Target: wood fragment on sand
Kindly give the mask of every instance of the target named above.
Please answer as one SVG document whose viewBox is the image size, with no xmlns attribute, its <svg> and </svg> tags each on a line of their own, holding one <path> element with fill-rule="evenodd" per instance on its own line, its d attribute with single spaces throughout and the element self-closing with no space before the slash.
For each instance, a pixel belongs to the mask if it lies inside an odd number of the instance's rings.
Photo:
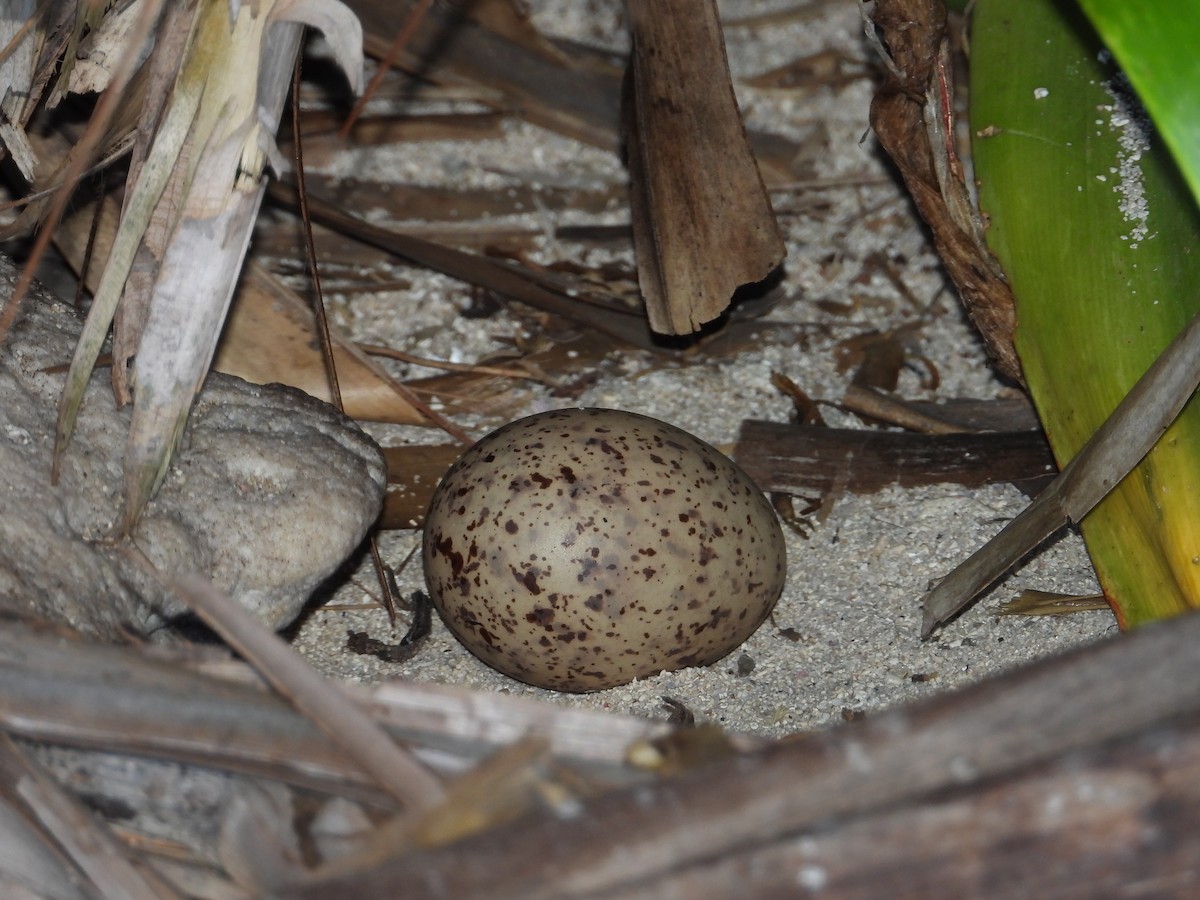
<svg viewBox="0 0 1200 900">
<path fill-rule="evenodd" d="M 1038 484 L 1054 474 L 1054 461 L 1043 435 L 1038 431 L 998 433 L 936 435 L 789 425 L 748 419 L 742 426 L 734 454 L 737 461 L 763 490 L 824 494 L 829 492 L 872 493 L 892 485 L 908 487 L 948 482 L 976 486 L 995 483 Z"/>
<path fill-rule="evenodd" d="M 937 885 L 943 875 L 975 896 L 995 884 L 981 879 L 994 872 L 1011 879 L 1013 838 L 1048 864 L 1022 875 L 1022 885 L 1032 891 L 1065 883 L 1092 894 L 1149 882 L 1195 886 L 1200 880 L 1189 841 L 1198 804 L 1175 804 L 1180 789 L 1195 799 L 1200 759 L 1200 683 L 1193 677 L 1200 632 L 1200 615 L 1192 615 L 1042 661 L 995 679 L 825 732 L 787 740 L 647 786 L 611 792 L 588 802 L 572 816 L 538 815 L 439 849 L 409 853 L 364 871 L 291 886 L 289 897 L 312 898 L 362 893 L 470 897 L 672 896 L 674 886 L 687 885 L 686 896 L 724 897 L 733 883 L 744 893 L 770 889 L 786 870 L 794 890 L 798 861 L 830 862 L 832 873 L 854 885 L 854 872 L 835 864 L 839 845 L 828 836 L 834 828 L 874 875 L 873 896 L 914 883 Z M 1089 839 L 1056 828 L 1052 817 L 1039 823 L 1004 812 L 1010 795 L 1031 811 L 1046 810 L 1047 789 L 1062 791 L 1064 813 Z M 872 834 L 886 836 L 888 843 L 872 848 Z M 810 848 L 813 838 L 823 840 L 821 856 Z M 963 866 L 963 849 L 978 866 Z M 754 862 L 766 860 L 761 882 Z"/>
<path fill-rule="evenodd" d="M 625 123 L 631 206 L 639 280 L 652 330 L 665 334 L 688 335 L 720 316 L 739 287 L 764 280 L 787 253 L 746 134 L 733 90 L 715 3 L 636 2 L 628 3 L 633 45 Z"/>
</svg>

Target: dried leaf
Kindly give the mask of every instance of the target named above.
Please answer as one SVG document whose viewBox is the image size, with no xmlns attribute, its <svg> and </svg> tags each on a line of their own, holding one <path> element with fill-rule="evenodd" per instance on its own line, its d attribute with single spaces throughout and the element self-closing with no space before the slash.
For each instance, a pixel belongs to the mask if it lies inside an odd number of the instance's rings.
<svg viewBox="0 0 1200 900">
<path fill-rule="evenodd" d="M 224 0 L 201 0 L 192 42 L 175 89 L 175 96 L 198 94 L 187 138 L 188 156 L 175 155 L 186 170 L 186 194 L 154 285 L 150 310 L 138 341 L 134 369 L 137 390 L 125 459 L 125 489 L 120 531 L 128 531 L 160 483 L 182 432 L 191 403 L 210 364 L 236 282 L 263 193 L 263 177 L 268 163 L 279 172 L 283 165 L 271 137 L 279 121 L 299 43 L 300 28 L 285 24 L 301 18 L 322 26 L 339 62 L 346 66 L 352 86 L 361 85 L 361 61 L 356 49 L 362 37 L 357 22 L 343 5 L 333 0 L 281 0 L 271 5 L 241 5 L 232 23 Z M 166 131 L 176 115 L 173 103 L 163 127 Z"/>
<path fill-rule="evenodd" d="M 495 108 L 518 109 L 528 121 L 598 146 L 616 150 L 621 75 L 608 56 L 583 45 L 571 45 L 569 53 L 548 52 L 544 38 L 521 25 L 503 25 L 501 31 L 493 30 L 495 8 L 489 9 L 484 21 L 478 21 L 469 14 L 474 4 L 434 4 L 430 6 L 398 60 L 400 66 L 442 85 L 470 86 Z M 419 0 L 348 0 L 365 27 L 367 52 L 381 57 L 386 54 L 396 29 L 396 22 L 409 15 Z"/>
<path fill-rule="evenodd" d="M 121 7 L 115 5 L 102 21 L 89 23 L 90 29 L 80 42 L 74 58 L 65 68 L 68 76 L 66 80 L 67 92 L 79 94 L 100 92 L 108 87 L 112 76 L 112 61 L 131 51 L 143 57 L 149 48 L 145 45 L 134 48 L 129 46 L 138 13 L 138 4 L 131 3 Z M 94 10 L 102 8 L 101 4 L 83 3 L 83 7 L 90 7 Z"/>
<path fill-rule="evenodd" d="M 433 851 L 395 854 L 375 867 L 298 886 L 287 895 L 298 900 L 346 896 L 465 897 L 635 896 L 653 897 L 793 896 L 810 857 L 810 845 L 838 821 L 855 830 L 869 813 L 897 815 L 898 827 L 888 833 L 889 866 L 875 871 L 895 877 L 890 892 L 858 880 L 854 860 L 825 857 L 845 868 L 842 896 L 896 896 L 905 894 L 905 880 L 925 873 L 920 865 L 895 876 L 896 860 L 917 854 L 941 873 L 962 870 L 962 854 L 945 857 L 948 831 L 965 831 L 973 854 L 977 833 L 961 824 L 986 818 L 1012 822 L 1003 791 L 994 807 L 962 811 L 909 842 L 910 809 L 942 809 L 952 798 L 990 789 L 1003 777 L 1042 773 L 1051 764 L 1075 772 L 1120 740 L 1160 758 L 1162 766 L 1147 773 L 1145 753 L 1129 768 L 1133 795 L 1141 806 L 1114 832 L 1107 803 L 1115 769 L 1095 766 L 1098 780 L 1084 792 L 1103 794 L 1090 831 L 1061 833 L 1044 819 L 1047 793 L 1039 793 L 1028 808 L 1038 811 L 1034 827 L 991 864 L 1010 867 L 1040 841 L 1083 848 L 1070 861 L 1089 859 L 1098 884 L 1117 888 L 1123 868 L 1109 880 L 1115 861 L 1148 855 L 1142 848 L 1163 834 L 1190 835 L 1194 817 L 1172 822 L 1177 808 L 1194 812 L 1198 768 L 1195 718 L 1200 710 L 1200 684 L 1194 676 L 1194 649 L 1200 633 L 1200 616 L 1192 614 L 1162 627 L 1151 626 L 966 688 L 819 733 L 802 735 L 647 784 L 590 798 L 572 815 L 534 815 Z M 1163 806 L 1163 774 L 1179 757 L 1189 761 L 1175 786 L 1187 786 L 1185 803 L 1173 804 L 1140 845 L 1149 808 Z M 1150 884 L 1190 883 L 1194 851 L 1183 838 L 1170 862 L 1138 872 Z M 969 872 L 953 897 L 980 893 L 978 871 Z M 773 845 L 781 852 L 762 868 L 756 851 Z M 878 829 L 858 831 L 867 847 L 876 848 Z M 1188 735 L 1191 752 L 1175 754 L 1181 732 Z M 690 872 L 692 884 L 675 891 L 676 876 Z M 935 878 L 917 896 L 940 896 Z M 1060 869 L 1052 846 L 1043 858 Z M 771 875 L 775 876 L 767 890 L 753 890 Z M 1074 796 L 1065 787 L 1052 796 Z"/>
<path fill-rule="evenodd" d="M 958 289 L 966 309 L 1000 371 L 1020 383 L 1021 367 L 1012 343 L 1015 314 L 1012 294 L 998 263 L 985 246 L 982 224 L 969 196 L 954 144 L 951 67 L 945 36 L 945 9 L 940 0 L 876 0 L 866 33 L 877 45 L 887 68 L 886 80 L 871 103 L 870 122 L 882 146 L 895 162 L 923 219 L 929 224 L 937 252 Z"/>
<path fill-rule="evenodd" d="M 380 519 L 380 527 L 386 529 L 404 529 L 421 527 L 435 488 L 438 482 L 464 449 L 461 445 L 444 444 L 440 445 L 418 445 L 384 448 L 388 469 L 389 488 Z"/>
<path fill-rule="evenodd" d="M 652 329 L 663 334 L 690 334 L 721 315 L 739 286 L 764 280 L 787 253 L 749 144 L 731 83 L 715 2 L 630 0 L 628 8 L 633 35 L 631 102 L 626 115 L 633 223 L 640 284 Z"/>
<path fill-rule="evenodd" d="M 157 138 L 146 159 L 137 182 L 127 192 L 121 218 L 121 222 L 74 354 L 60 401 L 53 471 L 56 475 L 59 460 L 70 439 L 86 385 L 107 334 L 136 254 L 154 211 L 175 168 L 201 104 L 203 71 L 196 68 L 201 64 L 191 60 L 191 77 L 179 83 Z"/>
<path fill-rule="evenodd" d="M 246 270 L 227 320 L 213 365 L 215 369 L 261 385 L 274 382 L 289 384 L 328 402 L 330 394 L 323 358 L 314 341 L 311 309 L 297 295 L 258 264 L 251 264 Z M 358 419 L 406 424 L 432 425 L 432 420 L 408 399 L 408 390 L 389 376 L 383 368 L 334 331 L 333 349 L 346 414 Z"/>
<path fill-rule="evenodd" d="M 1109 605 L 1103 594 L 1095 594 L 1082 596 L 1030 589 L 1026 589 L 1015 597 L 1000 604 L 998 612 L 1002 615 L 1045 616 L 1055 616 L 1084 611 L 1111 610 Z"/>
<path fill-rule="evenodd" d="M 925 598 L 921 636 L 928 637 L 934 628 L 967 606 L 976 595 L 1047 537 L 1069 523 L 1077 523 L 1127 475 L 1157 441 L 1200 385 L 1200 368 L 1194 363 L 1200 356 L 1200 316 L 1196 317 L 1160 356 L 1048 488 L 986 544 L 948 574 Z"/>
</svg>

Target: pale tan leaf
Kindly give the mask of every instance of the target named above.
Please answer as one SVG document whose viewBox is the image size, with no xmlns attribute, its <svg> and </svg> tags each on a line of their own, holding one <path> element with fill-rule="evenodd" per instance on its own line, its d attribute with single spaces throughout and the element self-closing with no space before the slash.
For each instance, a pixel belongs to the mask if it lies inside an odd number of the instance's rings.
<svg viewBox="0 0 1200 900">
<path fill-rule="evenodd" d="M 152 301 L 154 285 L 183 202 L 186 185 L 185 167 L 176 166 L 148 224 L 114 319 L 112 349 L 112 385 L 119 404 L 124 405 L 132 400 L 132 388 L 129 382 L 131 367 Z M 155 35 L 153 52 L 145 69 L 145 88 L 138 121 L 134 130 L 134 140 L 127 182 L 135 184 L 152 149 L 159 124 L 170 103 L 172 86 L 178 77 L 186 55 L 187 44 L 192 35 L 193 11 L 189 3 L 170 7 Z M 112 240 L 112 231 L 101 234 L 103 216 L 96 226 L 97 245 L 104 248 L 100 258 L 106 256 Z M 186 140 L 181 152 L 186 157 L 190 151 Z"/>
<path fill-rule="evenodd" d="M 234 193 L 226 213 L 205 219 L 185 218 L 177 227 L 156 281 L 153 300 L 134 362 L 135 400 L 124 461 L 125 485 L 120 531 L 128 532 L 160 484 L 179 441 L 195 395 L 207 372 L 241 266 L 251 227 L 259 207 L 260 194 Z"/>
<path fill-rule="evenodd" d="M 331 400 L 323 357 L 315 344 L 311 309 L 303 300 L 258 264 L 249 265 L 232 306 L 214 363 L 214 368 L 255 383 L 285 382 L 327 402 Z M 358 419 L 406 424 L 431 424 L 429 420 L 399 392 L 402 388 L 375 362 L 334 331 L 333 351 L 346 414 Z"/>
<path fill-rule="evenodd" d="M 55 465 L 70 438 L 86 386 L 106 336 L 136 253 L 151 217 L 175 166 L 200 104 L 200 91 L 182 84 L 176 91 L 162 127 L 142 169 L 141 176 L 127 193 L 120 226 L 73 357 L 60 403 L 55 454 Z"/>
<path fill-rule="evenodd" d="M 81 41 L 76 59 L 67 79 L 67 90 L 71 93 L 97 93 L 105 89 L 111 81 L 113 62 L 132 51 L 142 58 L 148 53 L 148 46 L 133 48 L 129 45 L 139 11 L 136 2 L 122 7 L 116 7 L 105 17 L 96 30 L 91 32 Z"/>
<path fill-rule="evenodd" d="M 125 460 L 125 500 L 120 529 L 130 528 L 161 481 L 180 438 L 193 399 L 212 360 L 262 198 L 266 166 L 282 167 L 272 136 L 280 121 L 302 29 L 287 22 L 287 12 L 324 15 L 331 28 L 341 33 L 341 53 L 355 55 L 345 41 L 348 12 L 336 3 L 280 4 L 241 4 L 231 22 L 226 0 L 200 0 L 195 34 L 176 86 L 201 92 L 189 139 L 192 152 L 179 160 L 186 170 L 183 204 L 154 286 L 153 296 L 134 362 L 135 402 Z"/>
</svg>

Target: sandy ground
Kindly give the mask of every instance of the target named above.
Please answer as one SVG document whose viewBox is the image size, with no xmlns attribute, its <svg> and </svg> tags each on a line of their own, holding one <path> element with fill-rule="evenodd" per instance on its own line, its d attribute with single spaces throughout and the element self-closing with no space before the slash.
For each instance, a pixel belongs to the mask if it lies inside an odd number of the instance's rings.
<svg viewBox="0 0 1200 900">
<path fill-rule="evenodd" d="M 974 491 L 951 485 L 842 498 L 806 540 L 788 532 L 789 579 L 774 615 L 745 645 L 712 667 L 669 673 L 592 695 L 564 695 L 529 687 L 491 671 L 456 642 L 439 622 L 421 652 L 407 664 L 387 664 L 346 650 L 347 630 L 365 630 L 382 640 L 398 641 L 406 623 L 394 630 L 361 586 L 374 584 L 369 564 L 330 591 L 297 631 L 296 645 L 320 670 L 332 676 L 370 683 L 397 677 L 541 697 L 559 703 L 666 718 L 663 696 L 682 701 L 698 717 L 736 731 L 773 736 L 817 727 L 974 681 L 1115 631 L 1113 615 L 1099 611 L 1056 618 L 1001 617 L 995 606 L 1025 587 L 1086 594 L 1098 590 L 1081 539 L 1074 533 L 1059 536 L 928 643 L 919 641 L 920 601 L 925 589 L 1014 516 L 1026 501 L 1016 489 L 1002 485 Z M 733 358 L 682 364 L 631 352 L 600 366 L 601 379 L 574 404 L 616 407 L 653 415 L 717 444 L 733 441 L 742 418 L 788 420 L 791 404 L 769 384 L 772 370 L 786 374 L 816 398 L 840 399 L 850 375 L 837 371 L 837 342 L 864 332 L 912 325 L 909 352 L 930 359 L 942 376 L 936 391 L 923 387 L 920 366 L 905 371 L 898 392 L 911 399 L 994 398 L 1011 390 L 994 377 L 913 211 L 867 131 L 871 82 L 860 78 L 842 86 L 792 91 L 737 90 L 748 123 L 797 138 L 818 124 L 829 134 L 819 149 L 819 183 L 772 195 L 789 243 L 783 302 L 763 321 L 758 345 Z M 512 120 L 503 140 L 411 145 L 393 154 L 348 153 L 324 170 L 336 174 L 450 185 L 473 183 L 497 188 L 529 183 L 594 186 L 624 183 L 624 173 L 616 157 Z M 409 279 L 413 287 L 400 293 L 333 298 L 334 317 L 358 337 L 433 357 L 470 361 L 497 350 L 500 341 L 525 327 L 505 314 L 470 322 L 458 315 L 467 298 L 465 286 L 381 260 L 379 270 Z M 734 79 L 762 72 L 800 56 L 834 48 L 851 60 L 868 61 L 857 2 L 820 3 L 814 16 L 761 28 L 727 23 L 726 38 Z M 533 0 L 532 9 L 542 29 L 621 48 L 620 3 L 601 0 L 584 4 Z M 536 255 L 540 261 L 570 258 L 598 265 L 608 259 L 628 260 L 628 250 L 572 248 L 547 237 Z M 368 426 L 383 443 L 437 442 L 442 436 L 425 429 Z M 397 566 L 420 541 L 419 533 L 397 532 L 382 537 L 385 558 Z M 726 23 L 796 3 L 722 2 Z M 423 587 L 416 558 L 398 576 L 405 593 Z M 525 412 L 568 405 L 536 389 Z M 889 259 L 909 297 L 867 260 Z M 478 435 L 504 421 L 460 421 Z M 627 211 L 617 207 L 599 221 L 627 222 Z M 412 366 L 395 369 L 403 378 L 430 373 Z M 827 417 L 832 426 L 856 424 L 834 411 Z"/>
</svg>

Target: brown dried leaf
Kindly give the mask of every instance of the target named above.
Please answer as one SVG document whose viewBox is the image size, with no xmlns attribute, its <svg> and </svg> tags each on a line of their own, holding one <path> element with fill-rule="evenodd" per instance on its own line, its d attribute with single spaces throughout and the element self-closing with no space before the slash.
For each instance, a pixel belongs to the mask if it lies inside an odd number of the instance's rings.
<svg viewBox="0 0 1200 900">
<path fill-rule="evenodd" d="M 624 192 L 623 185 L 593 187 L 558 187 L 546 185 L 515 185 L 502 191 L 492 188 L 450 187 L 386 183 L 375 180 L 331 177 L 311 174 L 306 176 L 306 188 L 345 209 L 366 212 L 382 209 L 394 220 L 470 221 L 526 214 L 534 210 L 553 211 L 569 210 L 575 213 L 600 214 L 608 211 Z M 309 145 L 306 138 L 304 155 L 309 156 Z"/>
<path fill-rule="evenodd" d="M 877 43 L 886 65 L 885 81 L 871 104 L 870 122 L 882 146 L 897 165 L 920 213 L 930 227 L 938 254 L 957 287 L 966 308 L 999 371 L 1021 383 L 1021 367 L 1012 343 L 1015 314 L 1011 290 L 999 265 L 985 245 L 982 223 L 969 197 L 954 145 L 951 68 L 947 44 L 945 9 L 940 0 L 877 0 L 873 14 L 874 28 L 867 32 Z"/>
<path fill-rule="evenodd" d="M 349 214 L 310 191 L 308 199 L 308 211 L 312 220 L 415 263 L 520 301 L 643 348 L 654 349 L 655 345 L 640 314 L 617 307 L 619 301 L 587 288 L 576 280 L 521 265 L 500 263 L 489 258 L 425 240 L 398 230 L 380 227 Z M 268 188 L 271 196 L 284 205 L 295 204 L 292 186 L 280 185 Z"/>
<path fill-rule="evenodd" d="M 1109 605 L 1103 594 L 1075 595 L 1031 589 L 1026 589 L 1016 596 L 1000 604 L 997 611 L 1002 615 L 1045 616 L 1057 616 L 1084 611 L 1110 610 Z"/>
<path fill-rule="evenodd" d="M 765 279 L 787 253 L 749 144 L 732 88 L 715 3 L 633 0 L 628 7 L 634 41 L 631 68 L 631 104 L 625 109 L 633 223 L 640 283 L 652 329 L 663 334 L 690 334 L 725 311 L 736 288 Z"/>
<path fill-rule="evenodd" d="M 228 317 L 213 368 L 259 384 L 276 382 L 289 384 L 329 403 L 330 393 L 324 363 L 319 347 L 315 344 L 311 308 L 259 264 L 249 264 Z M 432 425 L 431 420 L 405 396 L 408 390 L 393 379 L 372 359 L 335 333 L 334 354 L 346 414 L 358 419 L 406 424 Z"/>
<path fill-rule="evenodd" d="M 301 131 L 304 143 L 303 150 L 307 166 L 315 168 L 331 165 L 337 154 L 344 152 L 349 147 L 366 147 L 416 141 L 454 140 L 474 141 L 503 138 L 503 115 L 493 112 L 387 116 L 366 116 L 356 119 L 347 136 L 339 134 L 345 115 L 330 111 L 314 110 L 301 113 Z M 294 145 L 290 138 L 279 140 L 280 151 L 287 157 L 294 156 Z"/>
<path fill-rule="evenodd" d="M 484 87 L 483 100 L 496 108 L 519 109 L 526 120 L 597 146 L 616 150 L 620 73 L 603 54 L 582 45 L 571 45 L 569 54 L 548 49 L 546 40 L 524 25 L 496 26 L 496 8 L 490 5 L 481 22 L 474 17 L 471 4 L 434 4 L 430 7 L 397 60 L 400 67 L 442 85 Z M 411 13 L 418 0 L 347 0 L 364 26 L 366 52 L 379 58 L 387 53 L 399 22 Z"/>
<path fill-rule="evenodd" d="M 389 488 L 380 520 L 380 527 L 387 529 L 404 529 L 421 527 L 435 487 L 446 471 L 464 450 L 459 444 L 384 447 L 384 452 L 387 463 Z"/>
</svg>

